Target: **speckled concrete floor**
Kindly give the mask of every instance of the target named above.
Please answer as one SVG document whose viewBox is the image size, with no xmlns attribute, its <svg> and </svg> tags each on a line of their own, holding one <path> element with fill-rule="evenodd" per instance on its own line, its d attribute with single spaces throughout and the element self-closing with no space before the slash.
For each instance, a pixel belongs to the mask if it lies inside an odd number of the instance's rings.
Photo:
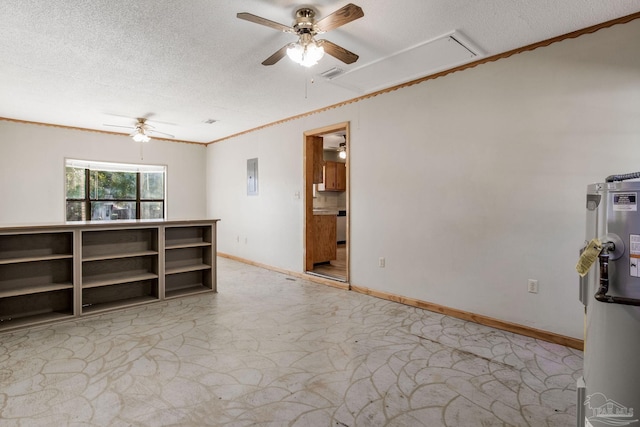
<svg viewBox="0 0 640 427">
<path fill-rule="evenodd" d="M 203 426 L 208 425 L 231 426 L 570 426 L 575 425 L 575 381 L 581 374 L 582 352 L 371 297 L 320 285 L 224 259 L 219 259 L 219 293 L 195 296 L 49 326 L 0 334 L 0 426 Z"/>
</svg>

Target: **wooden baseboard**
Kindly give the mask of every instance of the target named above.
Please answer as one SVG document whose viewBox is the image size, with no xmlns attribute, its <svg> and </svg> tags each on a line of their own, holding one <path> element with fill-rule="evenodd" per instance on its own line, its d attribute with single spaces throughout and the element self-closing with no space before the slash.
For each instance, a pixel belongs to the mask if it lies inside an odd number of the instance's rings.
<svg viewBox="0 0 640 427">
<path fill-rule="evenodd" d="M 502 330 L 562 345 L 583 351 L 584 341 L 582 340 L 538 329 L 485 316 L 424 301 L 375 290 L 360 286 L 349 285 L 349 284 L 302 273 L 279 268 L 256 262 L 229 254 L 217 252 L 218 256 L 302 279 L 312 282 L 352 291 L 422 309 L 465 320 Z"/>
<path fill-rule="evenodd" d="M 313 282 L 345 290 L 349 290 L 349 283 L 340 282 L 316 276 L 275 267 L 232 255 L 224 253 L 218 252 L 218 256 L 269 270 Z"/>
<path fill-rule="evenodd" d="M 584 341 L 574 338 L 542 330 L 485 316 L 416 299 L 404 297 L 390 293 L 374 290 L 364 287 L 351 285 L 351 290 L 361 293 L 379 298 L 388 300 L 415 307 L 472 322 L 545 341 L 554 343 L 581 350 L 584 348 Z"/>
</svg>

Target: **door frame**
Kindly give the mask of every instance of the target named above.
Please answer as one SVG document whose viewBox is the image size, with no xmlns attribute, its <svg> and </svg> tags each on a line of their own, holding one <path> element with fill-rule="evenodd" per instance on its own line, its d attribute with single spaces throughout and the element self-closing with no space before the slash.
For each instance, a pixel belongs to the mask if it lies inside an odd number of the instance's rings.
<svg viewBox="0 0 640 427">
<path fill-rule="evenodd" d="M 349 250 L 351 241 L 350 236 L 350 167 L 350 122 L 343 122 L 315 129 L 305 131 L 303 135 L 303 167 L 304 197 L 304 232 L 303 271 L 306 272 L 313 270 L 313 257 L 312 248 L 309 242 L 313 241 L 314 237 L 313 216 L 313 179 L 314 151 L 312 148 L 312 137 L 316 137 L 341 131 L 345 131 L 346 149 L 348 154 L 346 160 L 346 202 L 347 216 L 346 239 L 346 275 L 344 283 L 350 284 L 350 263 Z"/>
</svg>

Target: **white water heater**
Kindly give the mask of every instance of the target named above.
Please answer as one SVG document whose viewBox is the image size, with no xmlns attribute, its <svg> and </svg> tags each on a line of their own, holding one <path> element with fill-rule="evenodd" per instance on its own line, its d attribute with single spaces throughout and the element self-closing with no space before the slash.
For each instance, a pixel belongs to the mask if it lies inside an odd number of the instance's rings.
<svg viewBox="0 0 640 427">
<path fill-rule="evenodd" d="M 585 307 L 585 327 L 584 376 L 578 382 L 578 426 L 595 427 L 624 426 L 640 426 L 640 210 L 639 206 L 640 182 L 627 180 L 640 178 L 640 172 L 631 174 L 609 176 L 604 183 L 589 185 L 587 189 L 586 206 L 587 210 L 586 241 L 577 268 L 582 276 L 580 282 L 580 299 Z"/>
</svg>

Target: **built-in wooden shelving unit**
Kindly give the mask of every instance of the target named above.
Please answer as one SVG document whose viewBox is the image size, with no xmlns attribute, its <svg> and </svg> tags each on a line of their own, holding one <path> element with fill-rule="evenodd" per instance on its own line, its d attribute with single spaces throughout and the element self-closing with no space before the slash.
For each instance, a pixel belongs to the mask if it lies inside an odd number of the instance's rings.
<svg viewBox="0 0 640 427">
<path fill-rule="evenodd" d="M 137 229 L 95 230 L 81 230 L 82 246 L 82 314 L 113 309 L 120 304 L 131 305 L 154 301 L 160 298 L 159 287 L 158 236 L 159 228 L 135 228 Z"/>
<path fill-rule="evenodd" d="M 169 298 L 190 293 L 211 291 L 214 281 L 214 272 L 212 264 L 213 231 L 211 227 L 205 226 L 201 227 L 165 227 L 165 296 Z"/>
<path fill-rule="evenodd" d="M 112 310 L 192 294 L 216 291 L 216 220 L 196 221 L 112 221 L 41 226 L 0 227 L 0 331 Z"/>
<path fill-rule="evenodd" d="M 73 232 L 65 231 L 52 232 L 45 231 L 36 233 L 0 235 L 0 329 L 6 324 L 19 326 L 72 317 L 74 296 Z"/>
</svg>

